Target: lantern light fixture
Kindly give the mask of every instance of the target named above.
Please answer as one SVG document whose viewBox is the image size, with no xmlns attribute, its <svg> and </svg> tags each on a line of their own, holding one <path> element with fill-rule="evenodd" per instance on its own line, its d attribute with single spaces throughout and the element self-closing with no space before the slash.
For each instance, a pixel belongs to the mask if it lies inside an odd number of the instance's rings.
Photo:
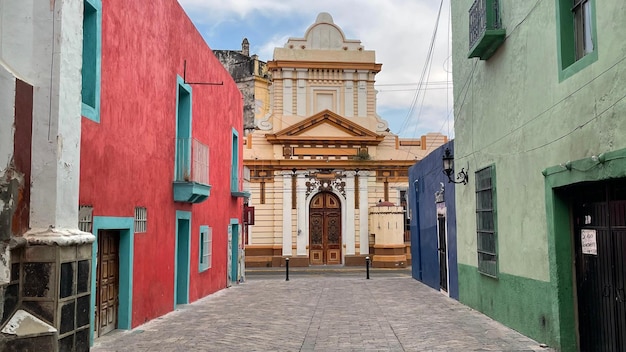
<svg viewBox="0 0 626 352">
<path fill-rule="evenodd" d="M 466 185 L 468 182 L 468 174 L 463 167 L 460 172 L 456 175 L 456 182 L 453 178 L 454 174 L 454 157 L 450 152 L 449 148 L 445 148 L 444 154 L 442 158 L 443 166 L 443 172 L 448 178 L 449 183 L 461 184 Z"/>
</svg>

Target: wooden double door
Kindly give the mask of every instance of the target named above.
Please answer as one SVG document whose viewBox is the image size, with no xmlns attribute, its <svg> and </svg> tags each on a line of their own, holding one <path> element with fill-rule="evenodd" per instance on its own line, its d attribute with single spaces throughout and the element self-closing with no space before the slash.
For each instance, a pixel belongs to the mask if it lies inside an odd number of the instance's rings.
<svg viewBox="0 0 626 352">
<path fill-rule="evenodd" d="M 338 197 L 332 193 L 326 192 L 322 192 L 314 196 L 310 204 L 309 219 L 309 233 L 310 235 L 309 248 L 310 265 L 341 264 L 342 251 L 341 214 L 341 204 Z"/>
</svg>

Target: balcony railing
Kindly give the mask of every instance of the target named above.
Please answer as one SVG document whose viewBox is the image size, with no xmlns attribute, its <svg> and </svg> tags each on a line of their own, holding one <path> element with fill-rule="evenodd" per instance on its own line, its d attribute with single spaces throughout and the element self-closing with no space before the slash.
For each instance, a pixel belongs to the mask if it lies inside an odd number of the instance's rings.
<svg viewBox="0 0 626 352">
<path fill-rule="evenodd" d="M 195 139 L 189 138 L 178 138 L 176 141 L 176 157 L 175 178 L 173 184 L 174 200 L 180 202 L 198 203 L 204 201 L 210 195 L 209 174 L 209 147 Z"/>
<path fill-rule="evenodd" d="M 209 184 L 209 149 L 207 145 L 205 145 L 194 139 L 193 141 L 192 148 L 193 161 L 192 164 L 192 179 L 193 181 L 205 184 Z"/>
<path fill-rule="evenodd" d="M 195 139 L 185 138 L 178 138 L 177 141 L 176 176 L 175 181 L 194 182 L 209 185 L 209 147 Z"/>
<path fill-rule="evenodd" d="M 504 40 L 507 32 L 502 28 L 500 16 L 499 0 L 475 0 L 469 11 L 469 46 L 470 52 L 468 57 L 478 57 L 483 60 L 488 59 L 495 51 Z"/>
</svg>

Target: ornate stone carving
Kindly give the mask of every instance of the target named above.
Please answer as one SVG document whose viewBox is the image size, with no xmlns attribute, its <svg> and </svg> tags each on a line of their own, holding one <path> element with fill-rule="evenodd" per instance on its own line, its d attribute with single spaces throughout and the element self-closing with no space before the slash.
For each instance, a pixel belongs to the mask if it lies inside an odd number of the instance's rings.
<svg viewBox="0 0 626 352">
<path fill-rule="evenodd" d="M 306 195 L 307 197 L 311 194 L 316 191 L 326 191 L 331 192 L 334 190 L 340 193 L 344 198 L 346 197 L 345 188 L 346 184 L 342 177 L 338 176 L 334 179 L 326 179 L 320 180 L 315 177 L 315 175 L 307 175 L 308 180 L 305 182 L 306 187 Z"/>
</svg>

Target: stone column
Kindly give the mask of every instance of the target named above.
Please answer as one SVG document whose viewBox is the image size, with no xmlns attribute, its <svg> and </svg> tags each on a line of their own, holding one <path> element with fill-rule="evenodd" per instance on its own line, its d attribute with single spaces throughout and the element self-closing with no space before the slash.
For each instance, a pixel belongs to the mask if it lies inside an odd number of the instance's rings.
<svg viewBox="0 0 626 352">
<path fill-rule="evenodd" d="M 359 232 L 360 238 L 360 254 L 363 255 L 369 254 L 369 240 L 368 217 L 368 184 L 369 172 L 365 171 L 359 171 L 359 188 L 358 192 L 360 192 L 359 201 L 359 220 L 360 228 Z"/>
<path fill-rule="evenodd" d="M 291 206 L 292 198 L 292 173 L 288 171 L 282 172 L 283 182 L 283 212 L 282 214 L 283 218 L 282 253 L 283 256 L 292 256 L 292 210 Z"/>
<path fill-rule="evenodd" d="M 297 230 L 297 256 L 307 256 L 308 252 L 307 248 L 308 244 L 309 235 L 306 200 L 306 178 L 304 174 L 299 171 L 297 181 L 297 223 L 298 221 Z"/>
<path fill-rule="evenodd" d="M 354 100 L 355 102 L 354 96 L 355 92 L 354 87 L 354 76 L 355 70 L 344 70 L 344 117 L 354 117 L 354 106 L 355 108 Z"/>
<path fill-rule="evenodd" d="M 282 105 L 283 103 L 282 110 L 282 116 L 289 116 L 293 115 L 293 81 L 292 77 L 293 75 L 293 71 L 288 71 L 285 69 L 283 69 L 282 73 L 283 81 L 282 79 L 283 94 Z"/>
<path fill-rule="evenodd" d="M 307 69 L 296 69 L 297 80 L 296 95 L 296 114 L 301 117 L 304 117 L 308 115 L 307 108 L 309 97 L 307 93 L 308 89 L 307 85 L 308 71 Z"/>
<path fill-rule="evenodd" d="M 367 105 L 368 92 L 367 87 L 368 71 L 362 70 L 358 70 L 357 103 L 357 117 L 367 117 Z"/>
<path fill-rule="evenodd" d="M 357 235 L 355 231 L 355 191 L 355 179 L 354 181 L 355 171 L 349 171 L 344 174 L 346 174 L 346 183 L 345 188 L 346 192 L 346 196 L 345 203 L 346 201 L 345 232 L 346 230 L 345 239 L 345 251 L 344 255 L 355 255 L 355 239 Z"/>
</svg>

